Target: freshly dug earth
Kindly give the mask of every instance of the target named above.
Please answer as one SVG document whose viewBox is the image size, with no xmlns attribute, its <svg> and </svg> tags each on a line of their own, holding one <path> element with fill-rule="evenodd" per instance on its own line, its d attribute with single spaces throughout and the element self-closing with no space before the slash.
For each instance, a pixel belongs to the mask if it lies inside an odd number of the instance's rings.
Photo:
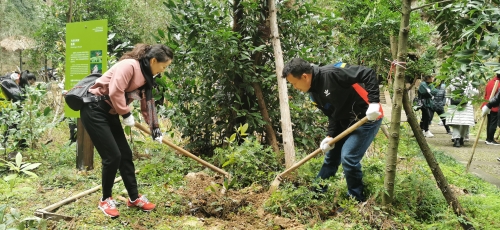
<svg viewBox="0 0 500 230">
<path fill-rule="evenodd" d="M 185 177 L 188 186 L 175 192 L 186 198 L 189 202 L 185 211 L 185 215 L 192 215 L 198 217 L 205 227 L 216 229 L 224 228 L 225 229 L 306 229 L 303 225 L 296 220 L 280 217 L 266 213 L 262 208 L 265 201 L 269 198 L 270 194 L 263 188 L 259 186 L 251 187 L 236 191 L 230 189 L 223 194 L 221 191 L 222 178 L 214 178 L 204 173 L 201 172 L 197 173 L 190 173 Z"/>
</svg>

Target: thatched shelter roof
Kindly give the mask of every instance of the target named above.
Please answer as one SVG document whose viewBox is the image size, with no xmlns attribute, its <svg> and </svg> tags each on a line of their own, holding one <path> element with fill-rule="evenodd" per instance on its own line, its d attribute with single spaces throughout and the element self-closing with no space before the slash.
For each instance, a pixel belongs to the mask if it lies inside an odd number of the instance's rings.
<svg viewBox="0 0 500 230">
<path fill-rule="evenodd" d="M 0 46 L 4 48 L 8 51 L 13 51 L 24 50 L 34 48 L 36 44 L 34 40 L 33 39 L 22 36 L 12 36 L 4 39 L 0 41 Z"/>
</svg>

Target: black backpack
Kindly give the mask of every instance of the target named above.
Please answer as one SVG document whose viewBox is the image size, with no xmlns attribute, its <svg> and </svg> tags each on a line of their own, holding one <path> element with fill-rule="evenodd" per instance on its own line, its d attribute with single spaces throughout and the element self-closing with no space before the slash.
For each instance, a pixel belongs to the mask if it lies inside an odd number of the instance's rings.
<svg viewBox="0 0 500 230">
<path fill-rule="evenodd" d="M 64 95 L 66 104 L 74 111 L 79 111 L 83 107 L 84 103 L 97 102 L 101 100 L 105 100 L 109 99 L 109 96 L 97 96 L 89 95 L 88 91 L 90 87 L 94 85 L 97 79 L 102 76 L 100 73 L 95 73 L 86 77 L 81 80 L 71 89 Z"/>
<path fill-rule="evenodd" d="M 20 87 L 12 80 L 11 80 L 9 76 L 3 76 L 5 77 L 0 77 L 0 87 L 7 100 L 10 100 L 14 102 L 24 100 L 24 98 L 22 95 L 23 93 Z"/>
<path fill-rule="evenodd" d="M 424 107 L 423 100 L 423 99 L 419 97 L 421 96 L 417 94 L 414 98 L 413 101 L 413 107 L 414 111 L 417 111 L 423 108 Z"/>
</svg>

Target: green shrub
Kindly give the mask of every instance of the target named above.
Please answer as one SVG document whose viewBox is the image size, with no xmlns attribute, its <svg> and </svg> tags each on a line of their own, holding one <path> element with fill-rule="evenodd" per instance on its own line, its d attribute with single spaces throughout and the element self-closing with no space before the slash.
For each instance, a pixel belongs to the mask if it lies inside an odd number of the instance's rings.
<svg viewBox="0 0 500 230">
<path fill-rule="evenodd" d="M 220 165 L 230 173 L 235 181 L 233 185 L 237 188 L 244 188 L 254 183 L 264 185 L 269 185 L 276 175 L 275 172 L 280 170 L 279 160 L 269 147 L 265 147 L 258 141 L 257 141 L 252 137 L 247 137 L 246 131 L 248 127 L 247 124 L 237 129 L 237 133 L 233 134 L 230 138 L 226 138 L 227 147 L 223 148 L 216 148 L 213 158 L 214 164 Z"/>
</svg>

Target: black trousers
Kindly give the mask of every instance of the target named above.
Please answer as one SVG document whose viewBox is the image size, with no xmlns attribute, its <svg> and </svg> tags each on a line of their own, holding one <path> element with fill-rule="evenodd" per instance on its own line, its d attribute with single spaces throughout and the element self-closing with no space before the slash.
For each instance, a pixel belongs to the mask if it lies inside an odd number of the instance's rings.
<svg viewBox="0 0 500 230">
<path fill-rule="evenodd" d="M 422 114 L 422 118 L 420 124 L 420 128 L 424 131 L 428 131 L 429 129 L 429 125 L 432 119 L 431 114 L 433 115 L 433 113 L 431 109 L 426 107 L 422 107 L 421 110 Z"/>
<path fill-rule="evenodd" d="M 433 117 L 434 117 L 434 113 L 437 113 L 441 120 L 448 134 L 450 131 L 451 133 L 450 128 L 447 124 L 446 126 L 446 117 L 441 117 L 441 115 L 445 113 L 444 109 L 440 108 L 441 109 L 433 110 L 431 111 L 430 120 L 431 122 Z"/>
<path fill-rule="evenodd" d="M 122 127 L 118 115 L 109 114 L 110 106 L 103 101 L 97 103 L 88 103 L 84 105 L 80 112 L 82 122 L 98 152 L 102 159 L 102 186 L 103 200 L 112 196 L 112 189 L 118 169 L 131 200 L 138 199 L 138 194 L 134 163 L 132 160 L 132 151 L 127 141 Z"/>
<path fill-rule="evenodd" d="M 498 112 L 490 112 L 490 114 L 487 114 L 487 122 L 488 120 L 487 127 L 487 134 L 486 141 L 493 141 L 495 132 L 498 126 Z"/>
</svg>

